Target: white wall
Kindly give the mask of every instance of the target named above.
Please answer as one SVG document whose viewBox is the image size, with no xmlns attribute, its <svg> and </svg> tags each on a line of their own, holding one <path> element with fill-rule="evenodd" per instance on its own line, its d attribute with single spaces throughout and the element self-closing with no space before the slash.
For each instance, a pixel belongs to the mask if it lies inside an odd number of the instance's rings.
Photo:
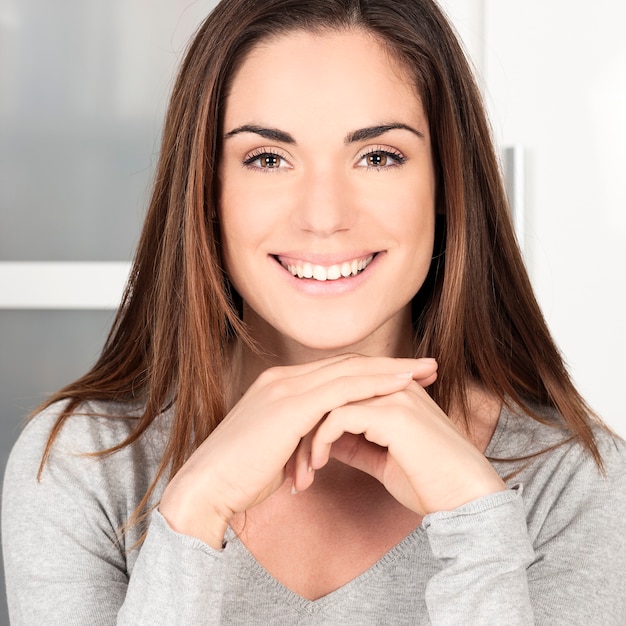
<svg viewBox="0 0 626 626">
<path fill-rule="evenodd" d="M 587 2 L 560 0 L 442 0 L 442 4 L 455 21 L 477 63 L 499 146 L 522 145 L 525 158 L 525 203 L 524 246 L 527 263 L 540 304 L 577 384 L 592 406 L 621 434 L 626 436 L 626 412 L 621 394 L 626 370 L 626 191 L 624 181 L 626 166 L 626 4 L 612 0 L 598 0 L 591 11 Z"/>
</svg>

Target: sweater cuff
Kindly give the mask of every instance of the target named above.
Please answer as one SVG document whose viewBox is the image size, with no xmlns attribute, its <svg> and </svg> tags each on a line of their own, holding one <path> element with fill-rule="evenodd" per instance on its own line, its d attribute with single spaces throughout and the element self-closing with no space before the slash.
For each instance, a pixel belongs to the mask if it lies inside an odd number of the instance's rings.
<svg viewBox="0 0 626 626">
<path fill-rule="evenodd" d="M 451 511 L 435 512 L 424 517 L 423 524 L 435 557 L 444 561 L 461 558 L 465 561 L 482 561 L 500 557 L 508 561 L 512 554 L 532 561 L 533 553 L 527 530 L 521 484 L 509 489 L 484 496 L 463 505 Z"/>
<path fill-rule="evenodd" d="M 423 523 L 432 551 L 442 567 L 429 581 L 426 591 L 426 600 L 432 624 L 437 625 L 494 623 L 494 615 L 512 625 L 533 624 L 526 569 L 535 556 L 527 530 L 521 487 L 482 496 L 452 511 L 434 513 L 425 517 Z"/>
<path fill-rule="evenodd" d="M 223 551 L 216 550 L 200 540 L 174 531 L 159 512 L 154 510 L 145 540 L 131 574 L 125 601 L 118 615 L 118 625 L 155 624 L 180 624 L 219 623 L 223 582 Z"/>
<path fill-rule="evenodd" d="M 184 549 L 199 550 L 211 556 L 219 556 L 223 550 L 217 550 L 198 538 L 181 533 L 172 529 L 168 522 L 158 509 L 153 511 L 151 521 L 151 528 L 154 527 L 157 534 L 161 535 L 169 541 L 179 545 L 179 549 Z"/>
</svg>

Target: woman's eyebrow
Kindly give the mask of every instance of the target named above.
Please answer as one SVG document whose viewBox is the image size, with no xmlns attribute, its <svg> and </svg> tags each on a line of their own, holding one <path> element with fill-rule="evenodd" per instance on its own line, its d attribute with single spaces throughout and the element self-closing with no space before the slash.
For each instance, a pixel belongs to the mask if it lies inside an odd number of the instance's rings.
<svg viewBox="0 0 626 626">
<path fill-rule="evenodd" d="M 230 131 L 225 135 L 225 139 L 229 139 L 231 137 L 241 133 L 252 133 L 257 134 L 266 139 L 273 141 L 277 141 L 289 144 L 296 144 L 295 139 L 288 133 L 274 128 L 270 128 L 254 125 L 243 125 Z"/>
<path fill-rule="evenodd" d="M 374 139 L 392 130 L 399 129 L 407 130 L 413 133 L 419 137 L 424 139 L 424 133 L 404 123 L 390 123 L 360 129 L 350 132 L 345 139 L 345 144 Z M 245 133 L 253 133 L 269 140 L 295 145 L 296 142 L 292 135 L 279 129 L 250 124 L 246 124 L 229 131 L 225 136 L 226 140 L 238 134 Z"/>
<path fill-rule="evenodd" d="M 422 132 L 404 123 L 391 123 L 359 129 L 348 134 L 345 140 L 346 144 L 373 139 L 378 137 L 391 130 L 398 129 L 408 130 L 423 139 L 426 136 Z"/>
</svg>

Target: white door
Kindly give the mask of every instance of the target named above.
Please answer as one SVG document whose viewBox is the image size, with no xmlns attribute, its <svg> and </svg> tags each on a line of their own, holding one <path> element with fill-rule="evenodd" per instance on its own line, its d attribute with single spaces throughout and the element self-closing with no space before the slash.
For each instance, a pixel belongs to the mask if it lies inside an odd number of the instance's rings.
<svg viewBox="0 0 626 626">
<path fill-rule="evenodd" d="M 626 371 L 626 107 L 626 4 L 617 0 L 599 0 L 594 3 L 566 0 L 444 0 L 440 2 L 453 18 L 477 66 L 500 149 L 517 146 L 525 161 L 523 247 L 535 290 L 549 324 L 582 393 L 603 418 L 621 434 L 626 434 L 626 412 L 622 395 Z"/>
<path fill-rule="evenodd" d="M 485 47 L 483 59 L 486 85 L 496 131 L 502 145 L 523 145 L 526 158 L 526 203 L 525 248 L 532 278 L 545 315 L 584 395 L 609 424 L 626 435 L 626 412 L 623 398 L 624 378 L 626 374 L 626 90 L 626 3 L 615 0 L 599 0 L 593 3 L 563 0 L 484 0 Z"/>
</svg>

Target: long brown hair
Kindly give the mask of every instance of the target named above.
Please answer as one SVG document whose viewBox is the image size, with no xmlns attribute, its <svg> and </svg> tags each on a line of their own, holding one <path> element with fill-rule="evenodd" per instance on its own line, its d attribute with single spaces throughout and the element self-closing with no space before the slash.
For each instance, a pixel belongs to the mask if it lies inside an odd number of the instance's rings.
<svg viewBox="0 0 626 626">
<path fill-rule="evenodd" d="M 435 3 L 430 0 L 222 0 L 201 26 L 190 45 L 174 87 L 167 116 L 152 197 L 126 292 L 101 356 L 88 374 L 56 393 L 46 404 L 69 400 L 51 432 L 42 467 L 63 424 L 84 399 L 141 403 L 142 410 L 129 437 L 105 455 L 137 441 L 165 407 L 174 406 L 168 442 L 147 500 L 158 478 L 168 471 L 173 475 L 223 418 L 227 344 L 235 335 L 248 340 L 238 312 L 237 299 L 221 264 L 217 201 L 223 112 L 230 82 L 248 52 L 258 43 L 293 30 L 361 29 L 372 34 L 393 53 L 416 83 L 430 127 L 437 178 L 437 219 L 436 249 L 429 276 L 413 302 L 417 354 L 436 357 L 440 374 L 430 393 L 446 412 L 453 406 L 466 406 L 467 381 L 478 381 L 504 403 L 520 405 L 538 420 L 532 409 L 536 404 L 557 408 L 570 431 L 602 465 L 591 429 L 590 411 L 574 387 L 538 307 L 515 238 L 500 173 L 479 91 L 455 34 Z"/>
</svg>

